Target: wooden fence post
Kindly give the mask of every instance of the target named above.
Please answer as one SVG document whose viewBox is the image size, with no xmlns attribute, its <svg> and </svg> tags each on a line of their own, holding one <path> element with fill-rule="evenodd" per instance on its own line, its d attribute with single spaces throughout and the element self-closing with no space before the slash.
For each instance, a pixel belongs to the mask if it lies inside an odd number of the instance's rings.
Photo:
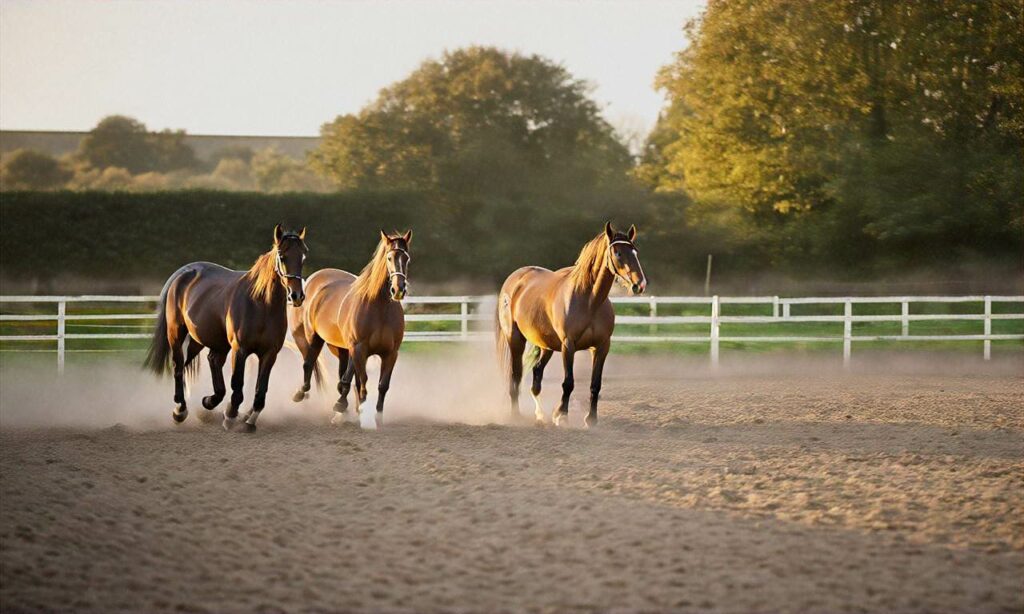
<svg viewBox="0 0 1024 614">
<path fill-rule="evenodd" d="M 984 313 L 985 317 L 984 322 L 984 331 L 985 339 L 983 343 L 984 347 L 984 360 L 989 361 L 991 358 L 991 334 L 992 322 L 991 318 L 992 312 L 992 301 L 990 296 L 985 296 L 984 303 Z"/>
<path fill-rule="evenodd" d="M 850 363 L 852 339 L 852 304 L 850 300 L 844 301 L 844 314 L 843 361 L 844 367 L 849 367 Z"/>
<path fill-rule="evenodd" d="M 713 369 L 717 368 L 719 364 L 719 334 L 720 300 L 718 295 L 712 296 L 711 309 L 710 351 L 711 365 Z"/>
<path fill-rule="evenodd" d="M 58 301 L 58 307 L 57 330 L 57 351 L 58 373 L 63 375 L 65 367 L 65 353 L 66 347 L 65 343 L 66 325 L 66 301 Z"/>
</svg>

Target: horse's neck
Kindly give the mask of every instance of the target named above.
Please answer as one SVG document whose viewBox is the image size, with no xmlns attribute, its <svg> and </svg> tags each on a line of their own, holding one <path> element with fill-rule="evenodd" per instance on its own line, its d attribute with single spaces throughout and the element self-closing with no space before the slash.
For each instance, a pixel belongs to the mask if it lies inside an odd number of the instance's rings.
<svg viewBox="0 0 1024 614">
<path fill-rule="evenodd" d="M 603 304 L 608 298 L 608 297 L 615 278 L 607 266 L 602 266 L 598 275 L 595 283 L 590 293 L 590 305 L 592 309 Z"/>
<path fill-rule="evenodd" d="M 243 275 L 241 280 L 247 295 L 254 305 L 261 306 L 272 309 L 283 309 L 287 299 L 286 294 L 286 290 L 276 277 L 276 270 L 268 273 L 263 271 L 251 270 Z M 254 295 L 255 288 L 261 278 L 269 274 L 270 276 L 269 297 L 261 293 L 259 296 Z"/>
<path fill-rule="evenodd" d="M 592 310 L 603 304 L 608 298 L 614 280 L 614 276 L 610 271 L 604 262 L 593 284 L 589 287 L 579 288 L 578 292 L 580 292 L 587 301 Z"/>
</svg>

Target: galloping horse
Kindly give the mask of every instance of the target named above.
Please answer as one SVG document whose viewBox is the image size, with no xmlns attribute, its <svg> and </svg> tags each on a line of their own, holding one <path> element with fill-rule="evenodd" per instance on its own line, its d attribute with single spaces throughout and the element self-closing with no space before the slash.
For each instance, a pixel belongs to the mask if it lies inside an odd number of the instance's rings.
<svg viewBox="0 0 1024 614">
<path fill-rule="evenodd" d="M 358 276 L 338 269 L 326 269 L 318 271 L 309 277 L 306 287 L 309 299 L 302 309 L 292 310 L 289 316 L 291 332 L 303 358 L 304 380 L 292 399 L 298 403 L 308 397 L 311 375 L 321 378 L 317 361 L 325 343 L 339 359 L 339 398 L 334 407 L 333 423 L 344 421 L 350 387 L 354 374 L 360 413 L 367 398 L 366 360 L 373 354 L 381 357 L 381 366 L 376 407 L 376 424 L 381 427 L 383 406 L 404 334 L 405 322 L 401 300 L 406 294 L 412 232 L 397 236 L 390 236 L 381 229 L 380 241 L 372 258 Z"/>
<path fill-rule="evenodd" d="M 250 353 L 259 357 L 259 370 L 252 409 L 244 416 L 243 429 L 250 431 L 255 429 L 257 418 L 264 407 L 270 373 L 287 332 L 286 303 L 299 307 L 304 299 L 302 268 L 308 250 L 304 242 L 305 228 L 298 233 L 284 232 L 280 224 L 275 227 L 273 248 L 261 256 L 248 271 L 236 271 L 208 262 L 196 262 L 181 267 L 167 280 L 161 292 L 157 324 L 145 363 L 146 367 L 158 374 L 167 372 L 169 354 L 175 382 L 173 419 L 180 424 L 188 414 L 184 393 L 184 376 L 199 367 L 193 361 L 202 349 L 208 348 L 214 393 L 201 399 L 206 410 L 213 410 L 223 399 L 226 393 L 222 369 L 230 350 L 233 355 L 230 406 L 225 410 L 223 426 L 228 430 L 236 419 L 243 397 L 245 362 Z"/>
<path fill-rule="evenodd" d="M 608 222 L 602 232 L 583 247 L 574 266 L 553 271 L 535 266 L 519 268 L 506 279 L 499 294 L 497 339 L 500 359 L 505 363 L 513 418 L 519 416 L 519 388 L 523 372 L 523 355 L 528 341 L 537 349 L 532 361 L 533 378 L 532 391 L 537 422 L 543 423 L 545 418 L 539 399 L 544 369 L 555 351 L 561 352 L 565 374 L 561 401 L 551 417 L 556 425 L 567 419 L 569 399 L 574 387 L 573 368 L 575 352 L 590 348 L 593 358 L 590 409 L 585 421 L 588 426 L 596 425 L 598 400 L 602 381 L 602 373 L 614 326 L 614 311 L 608 297 L 613 281 L 617 279 L 635 294 L 643 294 L 647 284 L 634 243 L 637 233 L 634 225 L 626 233 L 616 232 Z"/>
</svg>

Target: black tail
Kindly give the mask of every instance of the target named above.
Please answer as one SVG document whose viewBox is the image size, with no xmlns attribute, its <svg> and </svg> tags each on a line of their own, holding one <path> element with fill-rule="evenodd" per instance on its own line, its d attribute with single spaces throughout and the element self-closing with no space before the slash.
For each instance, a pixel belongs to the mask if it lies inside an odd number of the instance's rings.
<svg viewBox="0 0 1024 614">
<path fill-rule="evenodd" d="M 540 362 L 541 354 L 541 348 L 528 343 L 523 362 L 524 368 L 524 372 L 529 372 Z"/>
<path fill-rule="evenodd" d="M 165 284 L 160 295 L 157 311 L 157 321 L 146 357 L 143 364 L 143 368 L 151 371 L 160 377 L 166 374 L 170 371 L 169 359 L 170 349 L 167 333 L 166 311 L 167 295 L 172 282 L 177 276 L 176 272 Z"/>
</svg>

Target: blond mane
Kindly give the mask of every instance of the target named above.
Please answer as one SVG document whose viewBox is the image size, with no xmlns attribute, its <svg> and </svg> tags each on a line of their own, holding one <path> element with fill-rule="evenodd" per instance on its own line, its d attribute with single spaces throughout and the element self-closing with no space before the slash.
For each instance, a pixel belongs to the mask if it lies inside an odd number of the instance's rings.
<svg viewBox="0 0 1024 614">
<path fill-rule="evenodd" d="M 358 298 L 365 300 L 372 300 L 381 296 L 385 289 L 388 277 L 387 263 L 386 259 L 388 243 L 382 239 L 378 244 L 376 249 L 368 264 L 364 267 L 352 285 L 349 292 Z"/>
<path fill-rule="evenodd" d="M 606 263 L 608 244 L 605 233 L 601 232 L 583 247 L 570 274 L 574 290 L 581 291 L 588 291 L 596 285 L 598 277 Z"/>
<path fill-rule="evenodd" d="M 250 296 L 254 299 L 268 304 L 272 301 L 274 291 L 279 287 L 276 270 L 276 246 L 269 251 L 261 255 L 243 277 L 250 285 Z"/>
</svg>

